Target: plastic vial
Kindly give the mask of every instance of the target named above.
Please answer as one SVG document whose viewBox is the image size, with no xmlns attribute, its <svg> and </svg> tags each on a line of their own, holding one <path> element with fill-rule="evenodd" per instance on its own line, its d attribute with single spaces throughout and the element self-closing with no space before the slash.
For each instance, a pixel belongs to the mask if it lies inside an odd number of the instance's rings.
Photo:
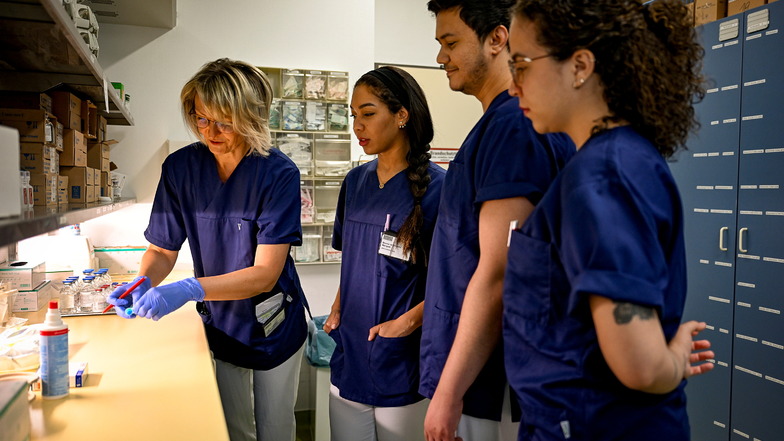
<svg viewBox="0 0 784 441">
<path fill-rule="evenodd" d="M 76 312 L 75 306 L 75 302 L 76 294 L 73 290 L 73 281 L 66 279 L 62 284 L 59 295 L 60 305 L 60 309 L 61 313 L 66 314 L 72 314 Z"/>
<path fill-rule="evenodd" d="M 68 341 L 68 326 L 62 321 L 57 301 L 50 301 L 45 320 L 40 329 L 40 355 L 42 390 L 42 399 L 55 399 L 67 396 L 69 392 Z"/>
</svg>

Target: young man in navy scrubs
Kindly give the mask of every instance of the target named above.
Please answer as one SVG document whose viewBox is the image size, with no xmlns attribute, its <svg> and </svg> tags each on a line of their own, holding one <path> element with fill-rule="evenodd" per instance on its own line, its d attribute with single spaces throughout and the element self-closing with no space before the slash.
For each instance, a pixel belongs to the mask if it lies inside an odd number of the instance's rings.
<svg viewBox="0 0 784 441">
<path fill-rule="evenodd" d="M 500 341 L 502 308 L 501 302 L 510 222 L 523 223 L 574 149 L 574 145 L 563 135 L 537 135 L 507 90 L 511 82 L 508 47 L 509 8 L 515 3 L 509 0 L 430 0 L 427 8 L 436 15 L 436 39 L 441 45 L 436 61 L 444 66 L 451 89 L 477 97 L 485 113 L 471 131 L 448 168 L 432 243 L 425 300 L 420 369 L 420 393 L 432 399 L 425 421 L 425 433 L 428 440 L 454 440 L 456 435 L 466 440 L 491 441 L 516 438 L 517 424 L 513 423 L 508 384 L 504 372 Z"/>
</svg>

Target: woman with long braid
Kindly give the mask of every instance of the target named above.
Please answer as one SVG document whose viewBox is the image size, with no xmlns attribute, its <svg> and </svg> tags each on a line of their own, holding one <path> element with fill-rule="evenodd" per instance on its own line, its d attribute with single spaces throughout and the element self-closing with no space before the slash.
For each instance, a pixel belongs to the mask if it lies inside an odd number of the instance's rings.
<svg viewBox="0 0 784 441">
<path fill-rule="evenodd" d="M 332 439 L 344 441 L 375 440 L 383 441 L 423 439 L 422 429 L 427 404 L 417 392 L 419 380 L 419 349 L 428 255 L 445 171 L 430 162 L 429 144 L 434 136 L 432 120 L 424 94 L 414 79 L 405 71 L 390 67 L 381 67 L 365 74 L 355 84 L 351 104 L 354 131 L 366 154 L 377 155 L 377 159 L 354 169 L 346 176 L 339 197 L 333 237 L 333 247 L 343 252 L 339 290 L 324 328 L 338 342 L 331 363 L 330 420 Z"/>
</svg>

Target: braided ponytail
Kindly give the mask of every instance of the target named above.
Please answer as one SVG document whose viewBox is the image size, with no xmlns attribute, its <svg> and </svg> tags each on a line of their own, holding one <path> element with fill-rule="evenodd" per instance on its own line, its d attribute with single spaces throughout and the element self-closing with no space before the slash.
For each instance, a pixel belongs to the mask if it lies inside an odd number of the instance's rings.
<svg viewBox="0 0 784 441">
<path fill-rule="evenodd" d="M 402 244 L 404 253 L 411 252 L 412 260 L 413 263 L 418 263 L 418 253 L 422 254 L 424 258 L 423 264 L 427 266 L 426 257 L 426 252 L 422 247 L 416 248 L 420 239 L 419 234 L 424 220 L 424 216 L 421 204 L 431 179 L 428 171 L 430 155 L 429 151 L 424 151 L 417 154 L 410 150 L 407 156 L 407 160 L 409 164 L 406 172 L 409 183 L 409 188 L 414 198 L 414 206 L 398 232 L 398 242 Z"/>
</svg>

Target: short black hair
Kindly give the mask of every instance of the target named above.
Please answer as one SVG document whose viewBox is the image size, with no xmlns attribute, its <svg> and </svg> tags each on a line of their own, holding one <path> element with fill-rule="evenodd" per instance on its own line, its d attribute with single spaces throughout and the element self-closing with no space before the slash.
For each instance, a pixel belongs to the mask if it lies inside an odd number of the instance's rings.
<svg viewBox="0 0 784 441">
<path fill-rule="evenodd" d="M 476 34 L 480 41 L 484 41 L 487 36 L 497 27 L 502 25 L 508 29 L 510 25 L 510 10 L 515 4 L 515 0 L 430 0 L 427 5 L 429 11 L 436 15 L 443 11 L 452 9 L 459 8 L 459 16 Z"/>
</svg>

